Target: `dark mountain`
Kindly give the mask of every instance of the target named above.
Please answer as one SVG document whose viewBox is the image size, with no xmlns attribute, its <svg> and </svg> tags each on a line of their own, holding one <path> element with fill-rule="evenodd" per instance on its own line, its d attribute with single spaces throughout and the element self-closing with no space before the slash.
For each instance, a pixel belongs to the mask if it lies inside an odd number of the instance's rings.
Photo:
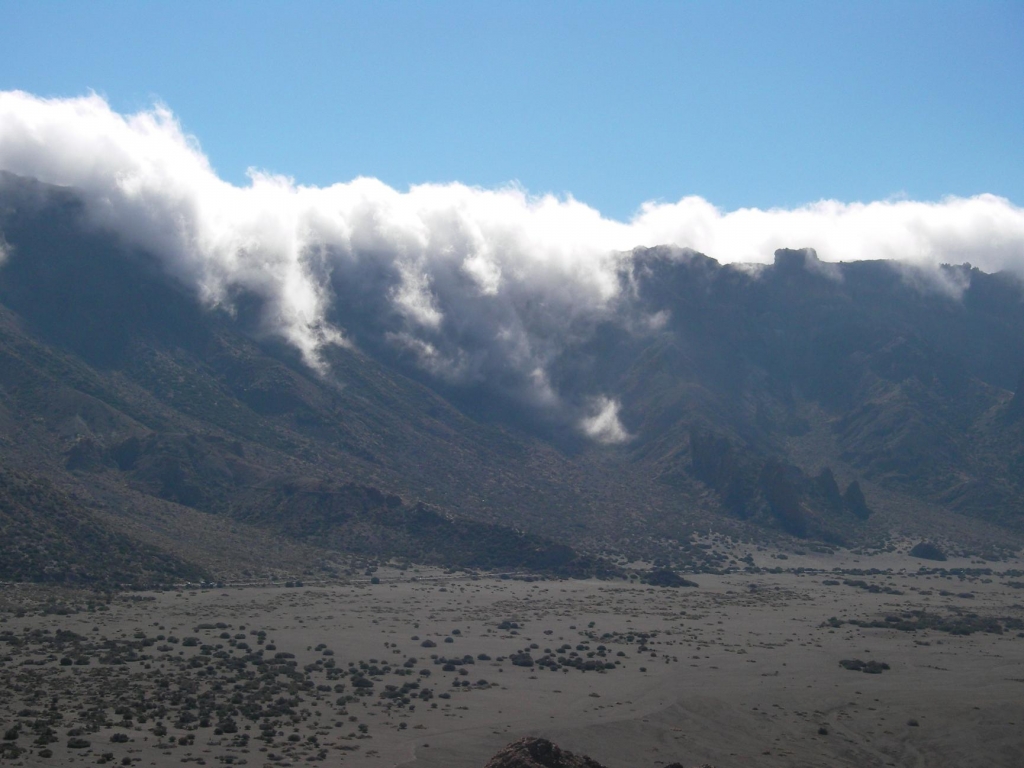
<svg viewBox="0 0 1024 768">
<path fill-rule="evenodd" d="M 728 512 L 746 518 L 768 511 L 792 534 L 817 536 L 833 516 L 863 519 L 890 494 L 902 494 L 964 514 L 1019 528 L 1022 520 L 1021 433 L 1013 391 L 1024 363 L 1024 303 L 1019 279 L 1005 274 L 988 275 L 966 265 L 928 275 L 886 262 L 821 265 L 812 251 L 778 251 L 775 264 L 756 272 L 718 264 L 698 254 L 670 258 L 657 250 L 638 253 L 633 274 L 646 309 L 671 313 L 667 327 L 635 356 L 629 369 L 619 372 L 626 415 L 645 439 L 634 450 L 672 476 L 687 473 L 715 489 Z M 882 494 L 874 503 L 864 491 L 864 481 Z"/>
<path fill-rule="evenodd" d="M 43 476 L 97 508 L 124 511 L 145 526 L 149 502 L 165 502 L 358 552 L 394 555 L 455 564 L 571 570 L 590 562 L 550 536 L 586 543 L 586 535 L 568 536 L 584 517 L 598 519 L 608 503 L 587 486 L 585 471 L 536 438 L 470 420 L 434 392 L 352 349 L 330 349 L 326 374 L 310 370 L 291 348 L 263 337 L 241 317 L 205 309 L 150 258 L 122 247 L 113 236 L 86 228 L 75 194 L 7 175 L 0 186 L 0 227 L 10 252 L 0 271 L 0 452 L 4 465 Z M 360 492 L 336 493 L 358 480 Z M 399 500 L 368 505 L 363 497 Z"/>
<path fill-rule="evenodd" d="M 254 542 L 267 532 L 328 550 L 485 567 L 594 572 L 608 567 L 591 556 L 607 550 L 691 564 L 703 556 L 688 535 L 711 524 L 743 537 L 793 536 L 835 543 L 879 542 L 893 531 L 980 548 L 996 540 L 1012 546 L 1024 526 L 1024 410 L 1019 395 L 1024 358 L 1024 303 L 1018 279 L 961 266 L 930 273 L 882 261 L 823 265 L 811 251 L 778 251 L 774 265 L 757 269 L 722 265 L 700 254 L 669 249 L 637 250 L 622 274 L 623 308 L 569 347 L 548 373 L 558 392 L 605 391 L 617 397 L 630 441 L 614 446 L 592 445 L 567 425 L 540 418 L 501 394 L 441 386 L 402 360 L 353 348 L 327 347 L 322 372 L 310 369 L 293 349 L 265 332 L 246 296 L 238 296 L 233 314 L 206 307 L 153 258 L 86 224 L 77 193 L 5 174 L 0 179 L 0 227 L 7 256 L 0 266 L 0 468 L 0 516 L 19 525 L 19 552 L 33 529 L 53 544 L 118 537 L 128 572 L 176 577 L 202 571 L 201 552 L 189 564 L 167 551 L 175 518 L 192 528 L 227 519 Z M 83 548 L 84 577 L 97 579 L 95 558 Z M 42 488 L 43 504 L 23 503 L 25 487 Z M 45 571 L 42 555 L 20 575 Z"/>
</svg>

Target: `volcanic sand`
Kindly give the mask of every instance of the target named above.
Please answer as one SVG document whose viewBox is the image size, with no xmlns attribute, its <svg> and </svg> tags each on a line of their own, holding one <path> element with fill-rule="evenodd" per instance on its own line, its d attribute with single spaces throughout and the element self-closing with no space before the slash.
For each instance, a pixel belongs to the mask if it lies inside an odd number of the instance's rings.
<svg viewBox="0 0 1024 768">
<path fill-rule="evenodd" d="M 620 581 L 536 581 L 380 567 L 375 576 L 327 585 L 230 587 L 118 595 L 105 608 L 62 615 L 4 613 L 0 633 L 0 728 L 22 724 L 14 744 L 23 752 L 0 761 L 12 765 L 223 765 L 278 766 L 309 764 L 427 768 L 482 766 L 501 746 L 523 735 L 542 736 L 613 768 L 709 763 L 719 766 L 1024 766 L 1024 584 L 1014 576 L 1024 563 L 926 562 L 899 555 L 776 555 L 756 551 L 757 572 L 694 575 L 698 588 L 657 588 Z M 904 632 L 885 623 L 916 611 L 933 616 L 990 619 L 989 630 L 960 635 L 933 628 Z M 54 711 L 52 744 L 35 744 L 32 726 Z M 838 662 L 852 659 L 889 665 L 880 675 L 847 669 Z M 209 722 L 181 721 L 182 708 L 200 712 L 205 691 Z M 250 721 L 240 709 L 255 700 L 265 715 Z M 534 666 L 515 666 L 509 656 L 528 652 Z M 90 745 L 68 748 L 71 730 Z M 880 621 L 885 627 L 860 627 L 847 620 Z M 7 586 L 8 606 L 17 603 L 17 586 Z M 251 663 L 259 649 L 272 668 Z M 284 699 L 286 714 L 265 709 Z M 580 671 L 587 661 L 610 668 Z M 216 734 L 226 717 L 237 726 Z M 56 643 L 58 629 L 75 633 Z M 430 655 L 452 660 L 447 670 Z M 535 663 L 547 656 L 557 669 Z"/>
</svg>

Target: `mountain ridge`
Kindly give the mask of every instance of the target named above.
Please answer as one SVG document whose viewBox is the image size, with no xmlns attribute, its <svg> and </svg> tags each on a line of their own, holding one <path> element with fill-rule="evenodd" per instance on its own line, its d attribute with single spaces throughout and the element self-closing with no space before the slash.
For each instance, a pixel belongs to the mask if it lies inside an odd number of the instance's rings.
<svg viewBox="0 0 1024 768">
<path fill-rule="evenodd" d="M 286 488 L 365 488 L 405 511 L 393 518 L 366 516 L 359 531 L 334 536 L 333 550 L 490 566 L 538 567 L 537 551 L 561 551 L 560 564 L 575 562 L 588 573 L 610 571 L 591 557 L 603 553 L 663 560 L 684 568 L 703 562 L 689 535 L 710 525 L 741 538 L 808 538 L 830 545 L 881 544 L 892 535 L 969 531 L 966 544 L 977 549 L 996 544 L 993 531 L 1004 531 L 1008 547 L 1024 529 L 1024 422 L 1019 383 L 1024 365 L 1024 302 L 1019 279 L 962 265 L 929 276 L 890 262 L 823 263 L 811 249 L 778 251 L 774 265 L 754 269 L 723 264 L 701 254 L 669 248 L 635 249 L 619 277 L 630 305 L 602 321 L 554 360 L 548 374 L 557 392 L 614 392 L 629 440 L 617 445 L 594 445 L 564 423 L 525 413 L 527 406 L 496 391 L 482 411 L 479 392 L 432 380 L 407 360 L 354 347 L 323 347 L 321 371 L 308 368 L 298 351 L 266 333 L 242 296 L 231 313 L 208 307 L 149 256 L 83 221 L 77 193 L 6 174 L 0 179 L 0 229 L 7 245 L 0 271 L 0 454 L 5 468 L 43 478 L 108 509 L 186 509 L 296 539 L 332 540 L 322 521 L 297 525 L 309 506 L 288 506 Z M 405 526 L 428 509 L 460 546 L 423 549 Z M 511 557 L 480 557 L 481 549 L 510 548 Z"/>
</svg>

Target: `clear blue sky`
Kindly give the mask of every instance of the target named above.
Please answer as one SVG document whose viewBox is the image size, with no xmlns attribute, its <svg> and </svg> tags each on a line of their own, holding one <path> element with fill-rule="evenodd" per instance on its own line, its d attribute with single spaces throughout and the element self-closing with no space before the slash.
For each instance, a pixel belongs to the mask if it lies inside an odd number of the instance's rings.
<svg viewBox="0 0 1024 768">
<path fill-rule="evenodd" d="M 699 195 L 724 208 L 790 206 L 827 197 L 850 201 L 903 195 L 920 200 L 992 191 L 1024 205 L 1024 2 L 550 2 L 82 2 L 0 1 L 0 89 L 20 89 L 47 96 L 80 95 L 93 88 L 121 111 L 133 111 L 163 100 L 198 139 L 222 177 L 241 183 L 249 165 L 289 175 L 304 183 L 324 184 L 369 174 L 399 188 L 424 181 L 453 181 L 492 187 L 515 179 L 531 192 L 569 193 L 618 219 L 628 217 L 643 200 Z"/>
</svg>

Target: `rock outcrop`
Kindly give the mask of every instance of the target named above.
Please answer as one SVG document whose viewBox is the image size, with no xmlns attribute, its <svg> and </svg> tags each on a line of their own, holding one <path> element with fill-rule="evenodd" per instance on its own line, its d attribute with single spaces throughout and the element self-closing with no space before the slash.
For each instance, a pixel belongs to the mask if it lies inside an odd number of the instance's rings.
<svg viewBox="0 0 1024 768">
<path fill-rule="evenodd" d="M 524 737 L 506 746 L 500 751 L 486 764 L 485 768 L 605 768 L 601 764 L 587 756 L 577 755 L 562 749 L 548 740 L 534 737 Z M 683 768 L 682 763 L 672 763 L 664 768 Z M 711 768 L 711 766 L 703 766 L 700 768 Z"/>
<path fill-rule="evenodd" d="M 600 764 L 586 756 L 579 756 L 561 749 L 551 742 L 545 739 L 530 737 L 524 737 L 508 745 L 496 754 L 487 764 L 485 768 L 605 768 Z"/>
</svg>

